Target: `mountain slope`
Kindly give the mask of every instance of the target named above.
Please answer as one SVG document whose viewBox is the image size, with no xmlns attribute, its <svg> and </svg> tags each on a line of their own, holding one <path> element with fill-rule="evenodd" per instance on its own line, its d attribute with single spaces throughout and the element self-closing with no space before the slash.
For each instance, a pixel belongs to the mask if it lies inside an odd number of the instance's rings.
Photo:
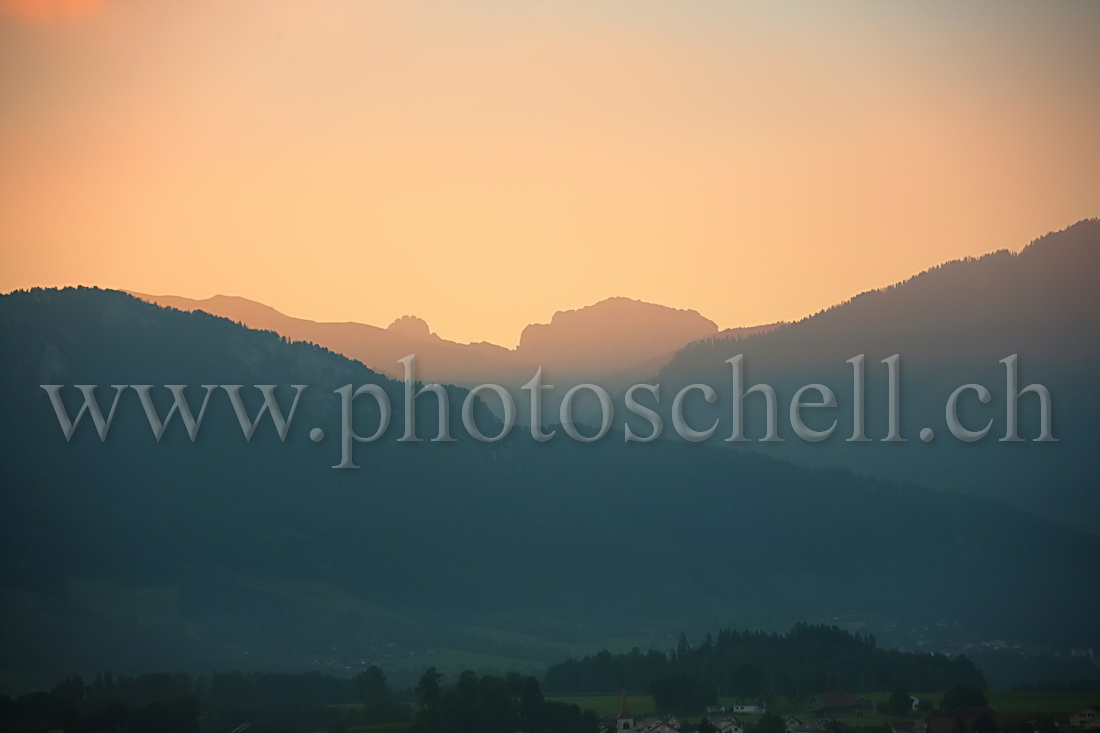
<svg viewBox="0 0 1100 733">
<path fill-rule="evenodd" d="M 698 381 L 713 385 L 724 402 L 731 396 L 731 367 L 724 360 L 743 353 L 747 387 L 762 381 L 774 387 L 779 397 L 780 432 L 786 443 L 762 443 L 764 416 L 761 398 L 754 394 L 746 399 L 747 435 L 755 441 L 738 445 L 811 465 L 837 466 L 893 480 L 905 480 L 1008 502 L 1046 517 L 1097 531 L 1100 495 L 1095 489 L 1100 466 L 1094 446 L 1100 435 L 1094 419 L 1100 391 L 1095 372 L 1100 356 L 1100 293 L 1094 279 L 1100 268 L 1100 220 L 1088 220 L 1035 241 L 1018 254 L 1002 251 L 979 258 L 947 263 L 890 288 L 866 293 L 794 324 L 738 340 L 713 339 L 692 344 L 676 355 L 659 376 L 664 389 L 675 390 Z M 808 422 L 821 429 L 836 417 L 836 433 L 825 442 L 811 444 L 796 439 L 787 418 L 787 407 L 799 387 L 822 382 L 836 392 L 839 408 L 806 412 Z M 1007 434 L 1007 372 L 1000 360 L 1018 354 L 1019 390 L 1034 382 L 1046 386 L 1051 394 L 1054 442 L 1034 442 L 1040 431 L 1039 399 L 1031 393 L 1019 398 L 1019 432 L 1026 442 L 999 442 Z M 971 390 L 959 401 L 962 423 L 976 431 L 992 419 L 991 433 L 981 442 L 963 443 L 949 436 L 945 413 L 948 398 L 957 387 L 976 382 L 990 389 L 991 401 L 984 406 Z M 902 443 L 880 442 L 887 434 L 887 369 L 880 361 L 894 354 L 900 354 Z M 860 354 L 866 355 L 866 433 L 873 442 L 846 442 L 853 429 L 853 375 L 847 360 Z M 917 437 L 925 426 L 934 429 L 935 439 L 926 445 Z M 722 413 L 721 440 L 730 435 L 728 416 Z M 694 414 L 699 423 L 715 412 L 713 408 Z"/>
<path fill-rule="evenodd" d="M 856 614 L 874 622 L 925 622 L 943 617 L 983 635 L 1048 643 L 1096 644 L 1100 594 L 1081 574 L 1100 551 L 1100 540 L 976 499 L 858 478 L 841 471 L 812 471 L 758 456 L 681 443 L 624 444 L 613 435 L 595 444 L 577 444 L 560 435 L 543 445 L 518 432 L 494 445 L 466 440 L 456 418 L 464 391 L 451 392 L 455 443 L 400 443 L 401 386 L 341 356 L 203 314 L 162 309 L 117 292 L 89 290 L 35 291 L 0 296 L 0 346 L 3 350 L 3 485 L 0 653 L 8 669 L 56 672 L 163 668 L 356 666 L 435 648 L 473 646 L 461 628 L 498 629 L 579 642 L 611 636 L 652 636 L 727 626 L 782 628 L 793 622 Z M 216 392 L 194 444 L 177 420 L 155 441 L 135 392 L 125 391 L 106 442 L 85 421 L 66 443 L 42 384 L 101 384 L 100 400 L 110 401 L 110 384 L 186 384 L 196 410 L 205 384 L 274 384 L 285 409 L 294 384 L 308 384 L 284 444 L 267 420 L 247 442 L 225 395 Z M 369 383 L 384 389 L 394 404 L 394 420 L 384 440 L 355 447 L 361 470 L 337 470 L 340 411 L 335 388 Z M 367 405 L 357 405 L 356 421 L 367 432 Z M 167 411 L 166 390 L 153 389 L 162 416 Z M 254 415 L 259 396 L 246 387 L 245 399 Z M 319 444 L 308 439 L 316 426 L 328 434 Z"/>
</svg>

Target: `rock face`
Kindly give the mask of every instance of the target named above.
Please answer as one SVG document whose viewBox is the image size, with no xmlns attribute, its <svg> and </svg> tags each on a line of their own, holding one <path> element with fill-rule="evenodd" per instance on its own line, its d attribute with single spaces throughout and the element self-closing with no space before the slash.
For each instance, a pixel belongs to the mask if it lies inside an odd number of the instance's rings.
<svg viewBox="0 0 1100 733">
<path fill-rule="evenodd" d="M 630 299 L 617 297 L 608 299 L 587 307 L 555 313 L 550 324 L 531 324 L 523 331 L 517 353 L 521 360 L 530 364 L 537 364 L 566 375 L 595 378 L 628 370 L 635 366 L 675 352 L 690 342 L 718 334 L 717 325 L 694 310 L 681 310 Z"/>
<path fill-rule="evenodd" d="M 432 333 L 426 321 L 416 316 L 408 315 L 404 315 L 396 320 L 387 327 L 388 331 L 404 335 L 412 338 L 431 339 L 439 339 L 439 337 Z"/>
</svg>

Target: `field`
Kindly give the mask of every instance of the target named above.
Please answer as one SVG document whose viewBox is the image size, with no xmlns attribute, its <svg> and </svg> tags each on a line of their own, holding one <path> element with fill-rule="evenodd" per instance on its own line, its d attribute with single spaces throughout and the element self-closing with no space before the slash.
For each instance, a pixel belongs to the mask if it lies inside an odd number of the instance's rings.
<svg viewBox="0 0 1100 733">
<path fill-rule="evenodd" d="M 1068 714 L 1090 705 L 1100 705 L 1100 696 L 1092 694 L 1034 692 L 1010 692 L 986 691 L 992 709 L 1004 713 L 1026 713 Z"/>
<path fill-rule="evenodd" d="M 547 698 L 554 700 L 578 705 L 584 710 L 591 710 L 602 716 L 619 713 L 620 705 L 620 695 L 570 695 Z M 628 705 L 631 713 L 638 717 L 652 715 L 654 711 L 653 699 L 647 695 L 636 695 L 628 695 Z"/>
</svg>

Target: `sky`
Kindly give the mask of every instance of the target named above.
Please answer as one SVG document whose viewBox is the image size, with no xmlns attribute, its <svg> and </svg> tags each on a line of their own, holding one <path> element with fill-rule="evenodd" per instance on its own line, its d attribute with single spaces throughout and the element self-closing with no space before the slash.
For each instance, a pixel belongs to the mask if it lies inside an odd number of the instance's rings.
<svg viewBox="0 0 1100 733">
<path fill-rule="evenodd" d="M 930 2 L 565 2 L 549 0 L 462 2 L 286 0 L 0 0 L 0 290 L 80 284 L 199 298 L 220 294 L 245 296 L 306 319 L 387 324 L 403 314 L 418 314 L 443 338 L 515 345 L 523 326 L 615 295 L 696 310 L 725 328 L 794 319 L 951 259 L 1013 248 L 1100 211 L 1100 3 Z"/>
</svg>

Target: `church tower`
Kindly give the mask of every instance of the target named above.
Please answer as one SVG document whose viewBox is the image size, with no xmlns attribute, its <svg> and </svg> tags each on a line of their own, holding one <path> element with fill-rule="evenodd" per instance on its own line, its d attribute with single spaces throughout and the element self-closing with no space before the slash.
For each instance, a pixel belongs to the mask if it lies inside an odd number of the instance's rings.
<svg viewBox="0 0 1100 733">
<path fill-rule="evenodd" d="M 634 719 L 629 710 L 626 691 L 624 687 L 621 694 L 620 711 L 616 720 L 616 729 L 617 733 L 632 733 L 634 730 Z"/>
</svg>

